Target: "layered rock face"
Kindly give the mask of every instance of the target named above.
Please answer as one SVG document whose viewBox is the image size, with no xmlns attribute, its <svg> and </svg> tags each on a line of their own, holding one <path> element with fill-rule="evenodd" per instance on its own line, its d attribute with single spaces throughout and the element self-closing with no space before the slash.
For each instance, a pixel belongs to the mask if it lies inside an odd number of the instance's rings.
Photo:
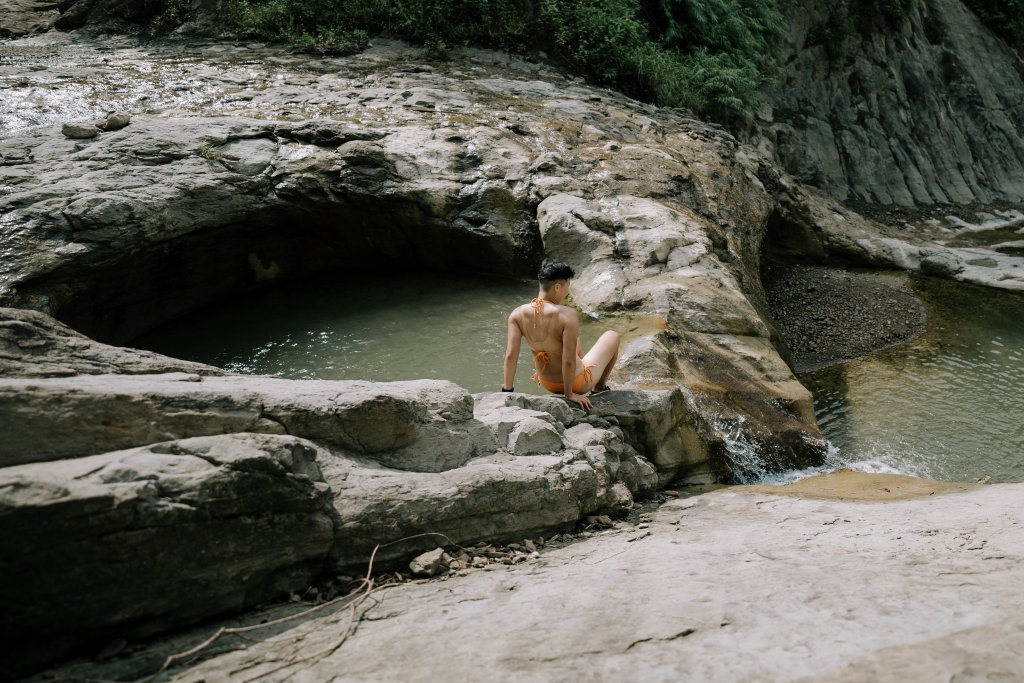
<svg viewBox="0 0 1024 683">
<path fill-rule="evenodd" d="M 784 5 L 790 29 L 790 53 L 785 56 L 784 77 L 767 95 L 771 106 L 759 122 L 764 144 L 797 179 L 818 187 L 836 199 L 882 204 L 986 203 L 1024 200 L 1024 109 L 1021 105 L 1024 88 L 1020 57 L 987 30 L 959 0 L 921 0 L 911 3 L 906 19 L 891 19 L 856 2 L 797 2 Z"/>
<path fill-rule="evenodd" d="M 103 53 L 107 62 L 89 67 L 97 99 L 129 109 L 144 105 L 132 98 L 162 76 L 203 85 L 201 101 L 169 93 L 148 96 L 147 107 L 168 107 L 163 117 L 134 115 L 128 127 L 86 140 L 67 139 L 56 127 L 41 126 L 0 141 L 3 181 L 11 190 L 0 199 L 0 231 L 9 255 L 0 264 L 0 303 L 44 311 L 99 340 L 121 342 L 179 313 L 247 289 L 327 270 L 412 265 L 513 275 L 530 275 L 543 254 L 570 261 L 580 272 L 577 301 L 584 312 L 625 333 L 622 380 L 631 387 L 678 390 L 706 447 L 694 473 L 729 479 L 743 470 L 726 464 L 737 441 L 769 470 L 816 463 L 824 453 L 807 394 L 774 348 L 758 275 L 762 239 L 777 202 L 758 178 L 765 161 L 717 127 L 568 80 L 550 68 L 488 53 L 468 53 L 462 62 L 428 65 L 417 50 L 385 44 L 358 56 L 310 65 L 304 58 L 240 47 L 210 46 L 183 62 L 175 46 L 141 66 L 136 51 Z M 35 99 L 13 99 L 10 120 L 43 123 L 52 114 L 37 102 L 64 105 L 64 92 L 28 75 L 17 83 Z M 52 50 L 86 50 L 93 47 L 57 45 Z"/>
</svg>

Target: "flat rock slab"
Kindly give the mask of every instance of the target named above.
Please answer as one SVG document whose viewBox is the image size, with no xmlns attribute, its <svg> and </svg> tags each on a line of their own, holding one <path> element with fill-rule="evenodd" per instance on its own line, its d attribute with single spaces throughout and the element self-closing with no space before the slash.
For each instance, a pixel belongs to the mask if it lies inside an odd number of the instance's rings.
<svg viewBox="0 0 1024 683">
<path fill-rule="evenodd" d="M 1016 598 L 1024 588 L 1024 513 L 1018 505 L 1024 485 L 962 486 L 887 476 L 838 473 L 788 487 L 737 487 L 670 501 L 655 512 L 647 529 L 630 526 L 602 533 L 516 566 L 476 572 L 449 580 L 407 584 L 382 592 L 346 643 L 327 657 L 260 677 L 261 681 L 401 681 L 470 680 L 484 672 L 494 680 L 547 681 L 845 681 L 1020 680 L 1024 675 L 1024 620 Z M 267 639 L 174 672 L 164 680 L 190 682 L 251 680 L 285 663 L 288 657 L 309 655 L 337 641 L 348 621 L 343 608 L 337 618 L 310 619 Z M 80 664 L 48 673 L 103 678 L 138 669 L 143 657 L 159 661 L 156 649 L 99 665 Z"/>
<path fill-rule="evenodd" d="M 424 471 L 437 471 L 462 464 L 474 454 L 493 452 L 493 440 L 482 424 L 472 422 L 473 400 L 466 390 L 446 381 L 416 381 L 380 383 L 357 381 L 299 381 L 262 377 L 206 377 L 181 372 L 156 375 L 82 375 L 64 378 L 0 378 L 0 422 L 24 426 L 0 445 L 0 464 L 11 465 L 87 455 L 163 441 L 231 432 L 288 433 L 374 457 L 383 463 Z"/>
</svg>

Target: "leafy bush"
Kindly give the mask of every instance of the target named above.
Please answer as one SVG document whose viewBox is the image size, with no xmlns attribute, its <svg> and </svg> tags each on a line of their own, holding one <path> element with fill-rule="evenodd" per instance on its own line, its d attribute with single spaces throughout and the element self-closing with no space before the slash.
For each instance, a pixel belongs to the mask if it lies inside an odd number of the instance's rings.
<svg viewBox="0 0 1024 683">
<path fill-rule="evenodd" d="M 544 50 L 601 83 L 615 86 L 635 96 L 669 106 L 686 106 L 701 115 L 730 124 L 743 119 L 756 107 L 759 88 L 772 75 L 783 26 L 776 0 L 228 0 L 228 21 L 244 35 L 261 40 L 284 41 L 303 47 L 324 43 L 339 52 L 359 50 L 370 34 L 387 33 L 421 44 L 440 55 L 452 47 L 474 45 L 515 51 Z"/>
</svg>

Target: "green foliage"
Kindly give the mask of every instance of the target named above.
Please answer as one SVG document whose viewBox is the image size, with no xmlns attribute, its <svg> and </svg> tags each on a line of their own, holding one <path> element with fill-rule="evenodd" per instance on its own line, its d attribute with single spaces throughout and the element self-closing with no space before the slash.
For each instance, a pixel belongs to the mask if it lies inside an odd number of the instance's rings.
<svg viewBox="0 0 1024 683">
<path fill-rule="evenodd" d="M 201 141 L 198 150 L 199 155 L 208 160 L 213 161 L 217 161 L 222 157 L 222 153 L 218 145 L 213 144 L 209 141 Z"/>
<path fill-rule="evenodd" d="M 177 26 L 191 18 L 192 14 L 189 0 L 127 0 L 111 10 L 112 16 L 137 24 L 146 24 L 152 22 L 158 25 L 170 28 Z"/>
<path fill-rule="evenodd" d="M 965 4 L 994 32 L 1010 45 L 1015 45 L 1024 31 L 1024 0 L 965 0 Z"/>
<path fill-rule="evenodd" d="M 776 0 L 226 0 L 228 21 L 245 36 L 262 40 L 283 41 L 303 47 L 327 45 L 337 52 L 355 51 L 365 45 L 368 34 L 387 33 L 421 44 L 440 57 L 450 48 L 472 45 L 517 51 L 545 50 L 600 83 L 616 86 L 633 95 L 664 105 L 689 107 L 697 113 L 726 123 L 745 119 L 757 104 L 758 89 L 772 73 L 783 24 Z"/>
<path fill-rule="evenodd" d="M 924 0 L 849 0 L 847 3 L 835 6 L 827 22 L 814 28 L 808 39 L 809 44 L 823 46 L 831 60 L 840 60 L 850 56 L 852 42 L 859 36 L 868 36 L 876 32 L 890 30 L 890 27 L 900 25 L 908 18 L 915 3 Z"/>
<path fill-rule="evenodd" d="M 646 0 L 642 3 L 643 15 L 651 27 L 652 34 L 658 37 L 663 45 L 687 52 L 703 48 L 710 51 L 728 54 L 735 59 L 757 62 L 772 54 L 779 39 L 783 38 L 785 26 L 776 2 L 765 0 Z"/>
</svg>

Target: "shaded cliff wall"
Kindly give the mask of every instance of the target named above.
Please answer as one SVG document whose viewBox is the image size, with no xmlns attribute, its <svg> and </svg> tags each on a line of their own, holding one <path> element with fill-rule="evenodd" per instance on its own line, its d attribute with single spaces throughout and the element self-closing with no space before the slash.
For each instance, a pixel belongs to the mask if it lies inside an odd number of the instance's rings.
<svg viewBox="0 0 1024 683">
<path fill-rule="evenodd" d="M 859 0 L 823 3 L 812 0 L 794 0 L 785 6 L 791 34 L 783 75 L 765 97 L 769 105 L 759 115 L 757 141 L 775 154 L 789 173 L 841 200 L 879 204 L 985 203 L 1024 200 L 1024 65 L 1018 55 L 987 29 L 959 0 L 915 0 L 905 18 L 898 19 L 870 13 Z"/>
</svg>

